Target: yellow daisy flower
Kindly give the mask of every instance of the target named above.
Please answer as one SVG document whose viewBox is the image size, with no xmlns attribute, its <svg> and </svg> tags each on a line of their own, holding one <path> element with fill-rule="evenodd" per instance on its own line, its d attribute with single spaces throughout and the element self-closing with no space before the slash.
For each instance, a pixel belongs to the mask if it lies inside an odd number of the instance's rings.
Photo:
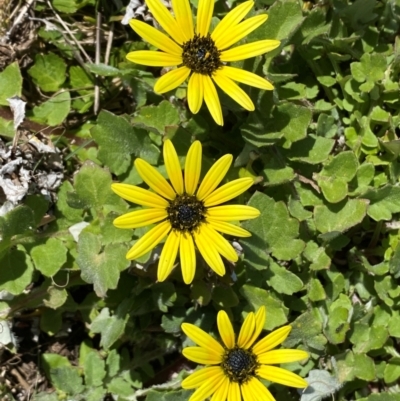
<svg viewBox="0 0 400 401">
<path fill-rule="evenodd" d="M 307 352 L 300 350 L 284 349 L 272 350 L 286 339 L 291 330 L 291 326 L 284 326 L 274 331 L 259 341 L 255 343 L 264 325 L 266 315 L 265 307 L 261 307 L 256 314 L 252 312 L 248 314 L 241 328 L 239 335 L 236 341 L 233 328 L 225 311 L 219 311 L 217 318 L 218 328 L 223 345 L 208 334 L 196 326 L 188 323 L 182 323 L 182 331 L 200 347 L 188 347 L 183 350 L 183 355 L 194 362 L 211 366 L 198 370 L 182 381 L 183 389 L 197 389 L 188 401 L 201 401 L 212 395 L 211 401 L 241 401 L 253 401 L 257 400 L 268 401 L 274 401 L 274 398 L 268 389 L 260 382 L 259 378 L 297 388 L 305 388 L 308 384 L 305 380 L 296 374 L 284 369 L 270 365 L 299 361 L 309 357 Z"/>
<path fill-rule="evenodd" d="M 254 1 L 247 1 L 236 7 L 227 14 L 210 34 L 209 30 L 214 7 L 214 0 L 198 0 L 197 24 L 195 30 L 189 0 L 172 0 L 173 17 L 167 8 L 162 4 L 161 0 L 146 0 L 147 6 L 161 26 L 170 37 L 147 24 L 138 20 L 131 20 L 130 25 L 141 37 L 161 51 L 135 51 L 128 54 L 127 59 L 138 64 L 159 67 L 179 66 L 161 77 L 156 83 L 154 89 L 158 93 L 164 93 L 176 88 L 188 78 L 188 104 L 192 113 L 196 114 L 200 109 L 204 100 L 212 116 L 218 125 L 223 125 L 222 110 L 214 82 L 225 92 L 244 108 L 250 111 L 255 109 L 254 104 L 249 97 L 234 81 L 242 83 L 266 90 L 272 90 L 273 86 L 270 82 L 250 72 L 240 69 L 227 66 L 226 63 L 242 60 L 260 55 L 273 50 L 281 44 L 279 40 L 262 40 L 228 49 L 231 46 L 252 32 L 267 20 L 268 16 L 264 14 L 255 16 L 242 21 L 254 5 Z"/>
<path fill-rule="evenodd" d="M 200 141 L 195 141 L 191 146 L 186 157 L 184 177 L 183 177 L 177 153 L 171 141 L 166 139 L 163 149 L 164 162 L 171 184 L 153 167 L 144 160 L 137 158 L 134 164 L 142 179 L 154 192 L 149 191 L 140 187 L 126 184 L 112 184 L 113 191 L 122 198 L 148 208 L 122 215 L 114 220 L 114 225 L 119 228 L 133 229 L 154 223 L 158 224 L 138 240 L 126 255 L 127 259 L 136 259 L 148 252 L 167 236 L 158 265 L 158 281 L 164 281 L 172 271 L 178 253 L 180 249 L 180 261 L 184 282 L 190 285 L 195 274 L 196 264 L 195 245 L 208 265 L 220 276 L 225 275 L 225 267 L 221 255 L 231 262 L 238 261 L 238 255 L 232 246 L 219 232 L 239 237 L 250 237 L 250 232 L 228 222 L 256 218 L 261 213 L 255 208 L 244 205 L 233 205 L 217 206 L 236 197 L 248 189 L 255 182 L 249 177 L 234 180 L 216 189 L 226 174 L 234 158 L 228 153 L 215 162 L 206 175 L 198 189 L 202 158 L 202 147 Z"/>
</svg>

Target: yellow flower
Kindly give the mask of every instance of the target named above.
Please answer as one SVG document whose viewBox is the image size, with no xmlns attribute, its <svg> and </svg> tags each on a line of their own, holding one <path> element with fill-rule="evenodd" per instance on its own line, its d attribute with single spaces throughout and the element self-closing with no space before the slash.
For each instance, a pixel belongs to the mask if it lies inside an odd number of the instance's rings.
<svg viewBox="0 0 400 401">
<path fill-rule="evenodd" d="M 178 253 L 180 249 L 180 261 L 184 282 L 190 285 L 195 273 L 196 265 L 195 244 L 208 265 L 220 276 L 225 275 L 225 267 L 221 255 L 233 263 L 239 259 L 234 247 L 217 231 L 238 237 L 252 236 L 249 232 L 228 222 L 256 218 L 260 213 L 257 209 L 244 205 L 233 205 L 217 206 L 236 197 L 248 189 L 253 183 L 253 179 L 247 177 L 234 180 L 216 189 L 226 174 L 232 162 L 232 155 L 228 154 L 216 161 L 206 175 L 198 189 L 202 157 L 202 147 L 200 141 L 195 141 L 191 146 L 186 157 L 184 177 L 183 177 L 177 153 L 171 141 L 166 139 L 163 149 L 164 162 L 172 187 L 155 168 L 140 158 L 136 159 L 134 164 L 141 177 L 154 192 L 139 187 L 126 184 L 112 184 L 112 189 L 116 194 L 129 201 L 148 208 L 128 213 L 115 219 L 113 224 L 119 228 L 132 229 L 155 223 L 159 223 L 137 241 L 127 254 L 127 259 L 133 260 L 147 253 L 167 236 L 160 258 L 158 268 L 158 281 L 164 281 L 172 271 Z"/>
<path fill-rule="evenodd" d="M 182 331 L 200 347 L 188 347 L 183 350 L 183 355 L 194 362 L 211 366 L 198 370 L 182 381 L 182 387 L 186 389 L 197 389 L 188 401 L 201 401 L 212 395 L 211 401 L 238 401 L 242 398 L 246 401 L 274 401 L 274 398 L 268 389 L 260 382 L 259 378 L 297 388 L 305 388 L 308 384 L 303 378 L 287 370 L 270 365 L 299 361 L 309 357 L 307 352 L 300 350 L 284 349 L 272 350 L 286 339 L 291 329 L 290 325 L 281 327 L 255 343 L 264 325 L 265 319 L 265 308 L 261 307 L 256 314 L 252 312 L 248 314 L 241 328 L 238 339 L 236 340 L 232 325 L 225 311 L 219 311 L 217 319 L 218 328 L 223 345 L 201 329 L 191 324 L 182 323 Z"/>
<path fill-rule="evenodd" d="M 270 82 L 254 74 L 244 70 L 227 66 L 226 63 L 242 60 L 260 55 L 273 50 L 281 44 L 279 40 L 262 40 L 228 49 L 232 45 L 246 36 L 266 21 L 268 16 L 264 14 L 255 16 L 242 21 L 254 5 L 254 1 L 247 1 L 234 8 L 224 17 L 210 35 L 209 30 L 214 7 L 214 0 L 199 0 L 198 5 L 196 30 L 194 26 L 189 0 L 172 0 L 172 6 L 175 17 L 174 18 L 160 0 L 146 0 L 147 6 L 161 26 L 170 37 L 147 24 L 137 20 L 131 20 L 130 25 L 141 37 L 161 51 L 135 51 L 128 54 L 127 59 L 138 64 L 160 67 L 179 66 L 160 78 L 155 85 L 154 91 L 161 94 L 176 88 L 188 78 L 188 104 L 192 113 L 196 114 L 200 109 L 204 100 L 212 116 L 218 125 L 223 125 L 222 111 L 217 92 L 213 81 L 246 110 L 253 111 L 254 105 L 250 98 L 234 81 L 242 83 L 266 90 L 272 90 L 273 86 Z"/>
</svg>

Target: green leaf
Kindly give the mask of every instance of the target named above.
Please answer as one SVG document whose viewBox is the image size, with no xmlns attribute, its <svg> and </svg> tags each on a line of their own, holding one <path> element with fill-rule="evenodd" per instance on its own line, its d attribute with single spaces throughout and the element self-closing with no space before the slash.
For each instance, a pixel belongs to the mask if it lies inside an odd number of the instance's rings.
<svg viewBox="0 0 400 401">
<path fill-rule="evenodd" d="M 357 159 L 355 155 L 352 151 L 346 151 L 340 153 L 333 158 L 329 163 L 324 166 L 320 173 L 321 176 L 332 177 L 337 177 L 341 179 L 346 183 L 351 181 L 355 177 L 359 164 Z"/>
<path fill-rule="evenodd" d="M 23 234 L 31 230 L 35 225 L 34 219 L 34 215 L 33 210 L 26 206 L 19 206 L 8 212 L 5 216 L 0 216 L 0 239 L 1 237 L 0 250 L 8 247 L 8 241 L 14 236 L 19 234 Z"/>
<path fill-rule="evenodd" d="M 321 301 L 325 299 L 326 299 L 326 294 L 323 287 L 321 283 L 318 279 L 314 278 L 312 278 L 309 282 L 308 296 L 310 300 L 314 302 Z"/>
<path fill-rule="evenodd" d="M 36 54 L 34 64 L 28 71 L 29 75 L 33 78 L 34 83 L 44 92 L 56 92 L 61 88 L 66 79 L 66 63 L 62 58 L 53 53 L 50 52 L 46 54 Z"/>
<path fill-rule="evenodd" d="M 269 277 L 267 278 L 267 282 L 277 293 L 291 295 L 296 292 L 300 291 L 303 287 L 303 282 L 299 277 L 283 267 L 274 262 L 271 262 L 270 267 L 267 273 Z"/>
<path fill-rule="evenodd" d="M 258 147 L 274 144 L 277 140 L 283 136 L 288 143 L 298 142 L 306 137 L 307 129 L 310 122 L 312 114 L 310 110 L 304 107 L 287 102 L 279 105 L 275 107 L 270 117 L 263 115 L 259 116 L 255 115 L 241 128 L 243 139 L 249 143 Z"/>
<path fill-rule="evenodd" d="M 94 285 L 94 290 L 99 297 L 105 297 L 108 290 L 117 288 L 120 272 L 129 266 L 130 262 L 125 257 L 128 248 L 121 244 L 108 245 L 103 248 L 101 241 L 101 237 L 89 232 L 84 231 L 79 235 L 78 250 L 78 254 L 76 261 L 81 270 L 81 276 L 83 280 Z"/>
<path fill-rule="evenodd" d="M 14 124 L 13 120 L 7 120 L 1 117 L 0 118 L 0 132 L 2 137 L 11 138 L 13 138 L 15 134 L 14 128 Z M 1 79 L 1 72 L 0 74 L 0 81 Z"/>
<path fill-rule="evenodd" d="M 277 300 L 271 296 L 269 292 L 263 289 L 256 287 L 245 284 L 239 291 L 249 304 L 251 310 L 256 311 L 262 306 L 264 306 L 268 312 L 267 318 L 264 327 L 267 330 L 271 330 L 284 324 L 287 322 L 287 317 L 288 309 L 284 306 L 282 302 Z"/>
<path fill-rule="evenodd" d="M 39 225 L 47 210 L 48 210 L 49 204 L 48 200 L 46 200 L 43 196 L 39 195 L 28 195 L 25 199 L 24 204 L 30 208 L 33 211 L 34 215 L 35 226 Z"/>
<path fill-rule="evenodd" d="M 113 223 L 114 219 L 120 215 L 111 211 L 105 218 L 101 225 L 100 230 L 102 238 L 102 244 L 105 245 L 117 243 L 129 242 L 132 238 L 133 230 L 122 230 L 114 226 Z"/>
<path fill-rule="evenodd" d="M 327 177 L 318 175 L 316 178 L 319 186 L 326 200 L 331 203 L 337 203 L 341 201 L 347 197 L 348 191 L 347 182 L 340 178 Z"/>
<path fill-rule="evenodd" d="M 264 177 L 263 185 L 275 185 L 290 181 L 294 179 L 295 175 L 293 169 L 285 164 L 282 159 L 282 155 L 276 154 L 278 153 L 277 149 L 272 149 L 271 147 L 267 147 L 262 156 L 262 160 L 264 163 L 264 168 L 262 172 L 262 176 Z"/>
<path fill-rule="evenodd" d="M 114 67 L 103 63 L 94 64 L 90 63 L 86 63 L 87 68 L 93 73 L 102 76 L 116 76 L 125 75 L 123 74 L 127 72 Z M 130 69 L 129 71 L 128 69 L 128 73 L 131 73 Z"/>
<path fill-rule="evenodd" d="M 350 328 L 348 321 L 349 314 L 349 310 L 343 307 L 338 307 L 333 310 L 330 310 L 328 322 L 324 330 L 324 334 L 325 334 L 329 342 L 333 344 L 339 344 L 344 342 L 346 338 L 346 334 Z"/>
<path fill-rule="evenodd" d="M 133 127 L 125 118 L 118 116 L 106 111 L 102 111 L 98 117 L 96 126 L 91 129 L 92 136 L 99 145 L 98 157 L 105 165 L 109 167 L 112 172 L 118 175 L 125 173 L 132 165 L 131 155 L 140 156 L 152 147 L 151 141 L 146 131 Z"/>
<path fill-rule="evenodd" d="M 161 283 L 157 283 L 153 285 L 152 289 L 152 293 L 153 299 L 155 303 L 161 311 L 165 313 L 168 312 L 168 307 L 172 307 L 177 298 L 177 295 L 175 287 L 172 283 L 166 282 Z"/>
<path fill-rule="evenodd" d="M 53 4 L 54 8 L 60 12 L 64 13 L 68 13 L 70 14 L 74 13 L 87 4 L 91 2 L 91 0 L 53 0 L 52 4 Z"/>
<path fill-rule="evenodd" d="M 388 333 L 386 328 L 382 326 L 374 326 L 370 327 L 369 325 L 359 322 L 356 322 L 354 326 L 353 332 L 351 333 L 350 340 L 354 345 L 353 350 L 357 353 L 366 353 L 371 350 L 379 349 L 384 345 L 388 337 Z"/>
<path fill-rule="evenodd" d="M 75 193 L 68 193 L 68 201 L 72 200 L 72 196 L 75 195 L 74 202 L 78 202 L 79 208 L 92 208 L 99 210 L 108 205 L 112 205 L 114 210 L 121 210 L 125 209 L 123 200 L 112 192 L 111 187 L 112 180 L 109 172 L 103 169 L 91 162 L 86 162 L 81 168 L 79 172 L 74 177 L 74 185 Z"/>
<path fill-rule="evenodd" d="M 180 121 L 179 115 L 177 109 L 172 106 L 170 102 L 163 100 L 159 105 L 155 106 L 146 106 L 141 108 L 136 116 L 133 120 L 133 122 L 140 126 L 151 128 L 153 132 L 165 135 L 167 126 L 171 126 L 178 125 Z"/>
<path fill-rule="evenodd" d="M 192 392 L 192 390 L 185 390 L 162 392 L 163 391 L 150 390 L 147 394 L 147 396 L 145 401 L 187 401 Z"/>
<path fill-rule="evenodd" d="M 393 213 L 400 213 L 400 187 L 389 185 L 378 189 L 371 189 L 361 196 L 366 199 L 370 200 L 370 204 L 368 208 L 367 212 L 370 217 L 376 221 L 385 220 L 391 220 Z"/>
<path fill-rule="evenodd" d="M 65 289 L 56 287 L 55 286 L 51 286 L 47 289 L 47 293 L 48 295 L 43 301 L 45 306 L 46 306 L 53 309 L 57 309 L 59 308 L 66 302 L 68 295 L 67 291 Z"/>
<path fill-rule="evenodd" d="M 52 309 L 47 308 L 43 310 L 40 320 L 40 329 L 46 333 L 51 336 L 53 336 L 61 330 L 62 325 L 62 321 L 61 310 L 60 310 L 55 313 Z"/>
<path fill-rule="evenodd" d="M 72 207 L 67 203 L 68 193 L 73 191 L 73 185 L 68 181 L 64 181 L 59 188 L 57 195 L 58 199 L 57 198 L 56 208 L 58 216 L 60 215 L 68 220 L 68 222 L 75 223 L 82 221 L 82 211 Z"/>
<path fill-rule="evenodd" d="M 3 256 L 0 260 L 0 290 L 5 290 L 15 295 L 21 294 L 24 290 L 31 282 L 33 271 L 33 265 L 30 258 L 26 253 L 25 249 L 20 244 L 16 248 L 12 249 Z"/>
<path fill-rule="evenodd" d="M 321 163 L 327 159 L 333 148 L 335 143 L 336 142 L 332 139 L 316 136 L 312 134 L 299 141 L 292 144 L 290 149 L 282 150 L 283 153 L 286 154 L 289 159 L 295 161 L 299 161 L 310 164 L 317 164 Z"/>
<path fill-rule="evenodd" d="M 290 217 L 284 202 L 276 202 L 264 194 L 257 192 L 251 198 L 248 205 L 257 208 L 262 213 L 257 219 L 249 220 L 243 223 L 243 227 L 252 232 L 252 237 L 243 239 L 242 243 L 245 250 L 245 260 L 256 266 L 264 263 L 266 259 L 266 253 L 271 252 L 274 257 L 284 260 L 289 260 L 294 258 L 300 254 L 305 245 L 302 240 L 296 239 L 299 234 L 299 222 Z M 263 267 L 265 270 L 265 263 Z"/>
<path fill-rule="evenodd" d="M 33 121 L 51 126 L 56 126 L 61 124 L 65 120 L 69 113 L 71 108 L 71 102 L 70 93 L 67 91 L 63 91 L 53 96 L 48 100 L 40 105 L 33 108 L 33 114 L 31 118 Z"/>
<path fill-rule="evenodd" d="M 53 353 L 44 353 L 42 356 L 43 367 L 48 378 L 50 378 L 50 371 L 51 369 L 55 369 L 63 367 L 71 367 L 71 365 L 67 357 L 63 356 Z"/>
<path fill-rule="evenodd" d="M 67 259 L 67 249 L 63 243 L 63 242 L 55 238 L 49 238 L 45 244 L 39 245 L 32 248 L 31 252 L 31 256 L 37 270 L 38 270 L 44 275 L 48 277 L 54 276 L 59 270 L 63 266 Z"/>
<path fill-rule="evenodd" d="M 268 10 L 268 21 L 264 24 L 251 35 L 251 39 L 275 39 L 287 41 L 296 31 L 300 26 L 303 20 L 303 14 L 299 3 L 288 0 L 279 0 L 274 2 L 272 6 Z"/>
<path fill-rule="evenodd" d="M 353 76 L 356 81 L 362 83 L 366 81 L 377 82 L 383 79 L 386 68 L 386 60 L 384 56 L 380 54 L 372 54 L 366 53 L 361 57 L 360 62 L 354 62 L 350 64 L 351 72 Z"/>
<path fill-rule="evenodd" d="M 211 298 L 211 288 L 207 284 L 202 281 L 194 281 L 192 285 L 191 286 L 191 299 L 193 300 L 200 305 L 203 306 L 207 305 L 210 302 Z M 220 287 L 215 287 L 218 288 Z"/>
<path fill-rule="evenodd" d="M 86 386 L 94 387 L 101 386 L 103 382 L 104 377 L 106 376 L 105 365 L 105 361 L 101 358 L 97 352 L 94 351 L 89 353 L 85 359 L 84 366 L 85 382 Z"/>
<path fill-rule="evenodd" d="M 393 314 L 389 322 L 388 328 L 390 336 L 398 338 L 400 338 L 400 313 L 397 311 L 393 311 Z"/>
<path fill-rule="evenodd" d="M 384 379 L 386 383 L 393 383 L 397 381 L 400 377 L 400 358 L 398 357 L 393 357 L 388 361 L 384 371 Z"/>
<path fill-rule="evenodd" d="M 354 376 L 362 380 L 369 381 L 375 380 L 376 376 L 375 368 L 373 359 L 363 353 L 360 354 L 354 353 Z"/>
<path fill-rule="evenodd" d="M 107 388 L 109 392 L 118 396 L 123 397 L 128 397 L 132 395 L 133 391 L 132 386 L 126 381 L 122 378 L 120 377 L 116 377 L 111 380 L 111 382 L 107 384 Z"/>
<path fill-rule="evenodd" d="M 334 231 L 343 232 L 361 222 L 365 216 L 367 211 L 368 202 L 363 199 L 351 199 L 346 202 L 343 202 L 328 206 L 322 205 L 314 207 L 314 219 L 317 230 L 323 233 L 333 232 Z"/>
<path fill-rule="evenodd" d="M 292 329 L 289 337 L 284 343 L 284 348 L 292 348 L 296 345 L 300 343 L 320 351 L 325 349 L 325 345 L 327 342 L 326 338 L 322 334 L 322 323 L 320 319 L 318 314 L 313 309 L 304 313 L 298 317 L 291 323 Z"/>
<path fill-rule="evenodd" d="M 306 379 L 309 385 L 302 393 L 300 401 L 319 401 L 334 393 L 341 388 L 342 384 L 333 376 L 328 372 L 324 370 L 311 370 L 307 378 Z"/>
<path fill-rule="evenodd" d="M 214 288 L 212 294 L 212 300 L 220 307 L 225 309 L 228 308 L 236 306 L 239 304 L 239 299 L 234 290 L 230 287 L 224 287 L 220 286 Z"/>
<path fill-rule="evenodd" d="M 116 310 L 114 315 L 111 316 L 109 308 L 103 308 L 100 313 L 93 321 L 90 328 L 93 333 L 101 333 L 101 340 L 100 345 L 106 349 L 108 349 L 121 337 L 124 332 L 125 328 L 129 318 L 129 310 L 132 306 L 132 302 L 130 299 L 126 299 L 120 304 Z"/>
<path fill-rule="evenodd" d="M 0 105 L 10 106 L 7 99 L 16 96 L 20 97 L 22 89 L 22 78 L 18 62 L 16 61 L 4 68 L 4 71 L 0 72 L 0 89 L 1 87 L 0 96 Z"/>
<path fill-rule="evenodd" d="M 330 257 L 326 254 L 326 249 L 322 247 L 318 247 L 316 243 L 310 240 L 307 244 L 303 254 L 305 258 L 311 262 L 310 269 L 312 270 L 316 270 L 329 269 L 330 265 L 331 265 L 331 261 Z"/>
<path fill-rule="evenodd" d="M 71 395 L 75 395 L 81 393 L 84 389 L 82 382 L 82 378 L 80 377 L 78 369 L 74 367 L 68 366 L 63 366 L 55 369 L 50 369 L 50 379 L 53 385 L 59 390 Z"/>
</svg>

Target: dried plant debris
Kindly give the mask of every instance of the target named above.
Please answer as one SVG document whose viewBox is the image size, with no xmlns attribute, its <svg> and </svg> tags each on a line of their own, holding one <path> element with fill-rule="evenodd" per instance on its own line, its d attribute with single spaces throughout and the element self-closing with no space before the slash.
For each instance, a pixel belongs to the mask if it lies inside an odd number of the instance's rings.
<svg viewBox="0 0 400 401">
<path fill-rule="evenodd" d="M 11 145 L 6 145 L 0 138 L 0 203 L 7 201 L 17 205 L 27 194 L 40 194 L 44 195 L 46 199 L 52 202 L 55 200 L 55 194 L 63 179 L 63 166 L 60 152 L 58 150 L 51 141 L 40 135 L 35 136 L 28 133 L 23 144 L 17 146 L 14 152 Z"/>
<path fill-rule="evenodd" d="M 127 25 L 132 18 L 142 17 L 144 21 L 149 22 L 158 27 L 158 25 L 153 16 L 150 12 L 144 0 L 131 0 L 126 8 L 125 14 L 121 22 L 123 25 Z M 161 2 L 167 7 L 171 10 L 171 2 L 164 0 Z"/>
</svg>

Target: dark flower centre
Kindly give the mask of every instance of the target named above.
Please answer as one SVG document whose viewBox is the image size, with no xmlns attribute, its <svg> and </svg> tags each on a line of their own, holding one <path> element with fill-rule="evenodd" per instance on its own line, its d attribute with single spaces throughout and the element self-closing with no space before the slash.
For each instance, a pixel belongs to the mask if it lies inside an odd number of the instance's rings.
<svg viewBox="0 0 400 401">
<path fill-rule="evenodd" d="M 220 52 L 209 34 L 206 36 L 201 36 L 196 34 L 192 39 L 184 43 L 182 56 L 183 60 L 183 64 L 194 72 L 206 75 L 211 75 L 216 70 L 222 66 L 222 63 L 220 59 Z"/>
<path fill-rule="evenodd" d="M 255 355 L 249 350 L 247 350 L 236 347 L 235 349 L 227 350 L 223 358 L 222 366 L 224 373 L 228 376 L 230 380 L 242 384 L 248 380 L 252 377 L 255 376 L 255 372 L 258 366 L 258 363 Z"/>
<path fill-rule="evenodd" d="M 170 201 L 170 205 L 167 209 L 168 215 L 172 228 L 184 232 L 191 232 L 198 227 L 201 222 L 205 220 L 205 213 L 206 209 L 204 206 L 203 202 L 199 201 L 196 196 L 185 194 L 179 195 L 172 201 Z"/>
</svg>

